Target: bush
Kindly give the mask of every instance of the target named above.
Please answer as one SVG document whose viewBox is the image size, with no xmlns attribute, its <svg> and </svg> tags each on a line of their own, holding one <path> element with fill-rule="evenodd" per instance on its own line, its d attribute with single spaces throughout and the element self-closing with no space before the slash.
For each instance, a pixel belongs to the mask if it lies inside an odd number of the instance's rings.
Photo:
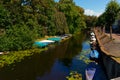
<svg viewBox="0 0 120 80">
<path fill-rule="evenodd" d="M 6 34 L 0 37 L 0 50 L 3 51 L 10 51 L 23 50 L 31 48 L 33 43 L 34 43 L 35 35 L 33 34 L 35 34 L 33 29 L 33 31 L 29 31 L 31 30 L 25 25 L 14 25 L 14 26 L 7 30 L 6 29 Z"/>
</svg>

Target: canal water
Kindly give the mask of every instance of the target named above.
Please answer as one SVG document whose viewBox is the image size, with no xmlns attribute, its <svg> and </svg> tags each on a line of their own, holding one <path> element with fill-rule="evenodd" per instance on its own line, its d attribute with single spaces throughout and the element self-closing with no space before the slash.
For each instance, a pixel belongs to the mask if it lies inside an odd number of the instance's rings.
<svg viewBox="0 0 120 80">
<path fill-rule="evenodd" d="M 36 54 L 30 57 L 26 57 L 22 62 L 19 62 L 9 66 L 5 67 L 1 69 L 0 70 L 0 80 L 66 80 L 66 77 L 73 71 L 75 71 L 82 75 L 83 80 L 85 80 L 85 69 L 87 66 L 91 61 L 90 59 L 89 61 L 88 53 L 89 55 L 90 51 L 89 39 L 87 35 L 83 33 L 79 34 L 76 34 L 78 35 L 74 36 L 68 40 L 59 44 L 55 47 L 48 48 L 50 49 L 49 50 L 44 52 L 41 54 Z M 101 66 L 98 63 L 97 68 L 97 70 L 95 74 L 94 80 L 107 80 L 106 76 Z"/>
</svg>

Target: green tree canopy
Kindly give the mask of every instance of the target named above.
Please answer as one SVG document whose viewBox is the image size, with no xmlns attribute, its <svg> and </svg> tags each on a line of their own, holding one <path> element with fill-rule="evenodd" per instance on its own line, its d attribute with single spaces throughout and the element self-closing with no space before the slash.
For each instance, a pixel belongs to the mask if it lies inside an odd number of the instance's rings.
<svg viewBox="0 0 120 80">
<path fill-rule="evenodd" d="M 35 35 L 36 37 L 34 30 L 32 31 L 25 25 L 24 24 L 18 25 L 20 24 L 12 26 L 10 29 L 7 29 L 6 34 L 2 35 L 0 38 L 0 50 L 3 51 L 10 51 L 19 50 L 23 50 L 31 48 L 33 43 L 34 43 Z"/>
<path fill-rule="evenodd" d="M 118 14 L 120 7 L 117 1 L 115 0 L 111 0 L 107 5 L 105 12 L 106 14 L 105 18 L 106 18 L 108 24 L 111 25 L 113 24 Z"/>
<path fill-rule="evenodd" d="M 69 33 L 69 31 L 66 19 L 65 15 L 61 12 L 56 12 L 55 16 L 54 14 L 55 18 L 55 23 L 56 29 L 56 33 L 61 34 Z"/>
<path fill-rule="evenodd" d="M 9 28 L 7 27 L 11 25 L 11 23 L 10 15 L 9 11 L 4 8 L 3 5 L 0 5 L 0 29 L 4 29 Z"/>
<path fill-rule="evenodd" d="M 86 26 L 90 28 L 93 27 L 95 27 L 97 19 L 97 17 L 95 16 L 89 16 L 85 15 L 85 18 Z"/>
<path fill-rule="evenodd" d="M 77 7 L 73 1 L 74 0 L 60 0 L 59 3 L 55 3 L 54 0 L 1 0 L 0 3 L 0 50 L 3 51 L 18 50 L 22 50 L 31 48 L 34 41 L 38 38 L 43 37 L 46 35 L 56 35 L 68 33 L 70 32 L 71 33 L 79 32 L 80 31 L 86 27 L 84 16 L 84 9 L 78 6 Z M 4 30 L 4 34 L 1 34 L 2 30 Z"/>
<path fill-rule="evenodd" d="M 111 0 L 108 4 L 105 11 L 106 15 L 105 17 L 106 19 L 106 23 L 110 28 L 110 37 L 112 40 L 112 24 L 114 23 L 119 11 L 120 7 L 117 1 L 115 0 Z"/>
<path fill-rule="evenodd" d="M 84 10 L 80 7 L 76 6 L 74 2 L 72 1 L 74 0 L 60 0 L 59 3 L 59 11 L 61 11 L 65 14 L 67 21 L 70 33 L 75 33 L 73 32 L 80 31 L 83 27 L 84 29 L 86 25 L 85 24 L 84 18 L 83 13 L 84 15 Z"/>
</svg>

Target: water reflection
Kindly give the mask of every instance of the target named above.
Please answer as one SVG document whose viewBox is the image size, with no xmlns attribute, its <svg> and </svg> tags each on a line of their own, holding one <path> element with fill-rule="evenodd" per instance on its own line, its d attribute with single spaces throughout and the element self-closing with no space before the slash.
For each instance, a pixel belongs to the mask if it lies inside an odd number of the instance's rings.
<svg viewBox="0 0 120 80">
<path fill-rule="evenodd" d="M 86 37 L 86 35 L 81 33 L 82 34 L 78 34 L 70 39 L 60 44 L 54 48 L 50 48 L 49 50 L 44 52 L 41 54 L 36 54 L 30 57 L 28 57 L 24 60 L 22 62 L 16 63 L 12 65 L 6 67 L 0 70 L 0 80 L 66 80 L 66 76 L 68 76 L 71 70 L 72 71 L 78 71 L 78 72 L 83 74 L 83 80 L 84 78 L 84 71 L 87 65 L 85 61 L 83 60 L 89 59 L 86 57 L 89 51 L 90 47 L 87 41 L 85 41 Z"/>
<path fill-rule="evenodd" d="M 63 65 L 69 68 L 70 68 L 70 67 L 72 63 L 72 59 L 65 58 L 63 59 L 59 59 L 59 62 Z"/>
</svg>

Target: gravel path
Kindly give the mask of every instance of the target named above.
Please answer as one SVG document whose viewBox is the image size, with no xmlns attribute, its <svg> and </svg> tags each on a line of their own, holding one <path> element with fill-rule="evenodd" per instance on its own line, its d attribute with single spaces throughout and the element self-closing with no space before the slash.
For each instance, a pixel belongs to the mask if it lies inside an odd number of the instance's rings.
<svg viewBox="0 0 120 80">
<path fill-rule="evenodd" d="M 113 41 L 105 45 L 104 45 L 106 50 L 110 53 L 110 55 L 117 57 L 120 57 L 120 34 L 114 34 L 113 32 L 112 37 L 113 37 Z M 107 33 L 106 33 L 109 37 L 111 35 Z"/>
</svg>

